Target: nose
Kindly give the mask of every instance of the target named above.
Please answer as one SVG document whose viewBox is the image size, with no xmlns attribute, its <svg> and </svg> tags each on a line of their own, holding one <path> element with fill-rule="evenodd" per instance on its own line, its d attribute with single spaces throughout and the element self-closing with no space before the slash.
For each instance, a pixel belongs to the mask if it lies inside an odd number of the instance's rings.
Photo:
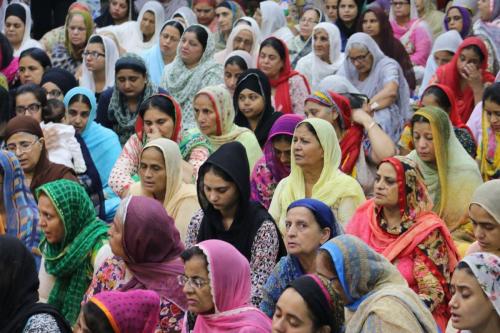
<svg viewBox="0 0 500 333">
<path fill-rule="evenodd" d="M 193 293 L 194 289 L 192 287 L 189 282 L 186 282 L 183 287 L 183 289 L 182 289 L 185 294 L 189 294 Z"/>
<path fill-rule="evenodd" d="M 455 308 L 455 310 L 458 306 L 458 303 L 456 298 L 456 294 L 453 294 L 448 304 L 450 308 Z"/>
<path fill-rule="evenodd" d="M 272 324 L 272 329 L 273 333 L 275 332 L 280 333 L 285 332 L 284 327 L 284 320 L 283 318 L 279 318 L 273 317 Z"/>
<path fill-rule="evenodd" d="M 210 192 L 207 196 L 210 202 L 216 203 L 218 198 L 218 197 L 214 192 Z"/>
<path fill-rule="evenodd" d="M 289 162 L 289 160 L 288 155 L 287 157 L 285 153 L 281 153 L 279 156 L 279 159 L 282 164 L 285 164 Z"/>
</svg>

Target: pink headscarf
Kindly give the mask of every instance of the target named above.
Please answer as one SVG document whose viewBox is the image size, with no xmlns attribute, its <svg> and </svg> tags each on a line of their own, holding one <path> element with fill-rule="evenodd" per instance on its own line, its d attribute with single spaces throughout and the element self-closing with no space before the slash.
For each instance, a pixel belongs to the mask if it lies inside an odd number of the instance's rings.
<svg viewBox="0 0 500 333">
<path fill-rule="evenodd" d="M 214 333 L 223 332 L 227 333 L 246 332 L 267 333 L 271 332 L 271 321 L 262 311 L 250 305 L 251 287 L 250 267 L 247 259 L 234 247 L 230 244 L 226 242 L 218 240 L 207 240 L 196 245 L 203 251 L 208 260 L 208 267 L 211 290 L 215 306 L 215 310 L 214 314 L 206 315 L 198 314 L 193 332 L 196 333 L 202 333 L 209 332 Z M 183 331 L 186 332 L 185 325 Z"/>
<path fill-rule="evenodd" d="M 19 59 L 18 57 L 14 57 L 10 63 L 5 68 L 1 68 L 0 71 L 7 79 L 9 83 L 9 84 L 13 82 L 16 77 L 19 66 Z M 2 62 L 3 56 L 0 50 L 0 65 Z"/>
<path fill-rule="evenodd" d="M 154 333 L 159 320 L 160 306 L 160 298 L 154 291 L 146 290 L 135 290 L 126 292 L 114 291 L 104 292 L 97 294 L 89 300 L 97 306 L 105 314 L 114 332 L 127 333 Z"/>
</svg>

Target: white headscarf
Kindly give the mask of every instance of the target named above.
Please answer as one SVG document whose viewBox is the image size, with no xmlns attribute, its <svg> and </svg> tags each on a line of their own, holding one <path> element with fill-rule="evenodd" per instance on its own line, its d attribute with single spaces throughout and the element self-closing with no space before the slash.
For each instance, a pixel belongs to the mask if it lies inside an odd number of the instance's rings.
<svg viewBox="0 0 500 333">
<path fill-rule="evenodd" d="M 434 75 L 438 67 L 434 59 L 434 53 L 441 51 L 446 51 L 450 52 L 454 54 L 463 40 L 458 31 L 454 30 L 451 30 L 444 33 L 437 37 L 434 44 L 431 52 L 429 56 L 426 64 L 424 76 L 419 90 L 418 95 L 421 96 L 427 87 L 429 82 Z"/>
<path fill-rule="evenodd" d="M 313 30 L 312 39 L 312 52 L 303 58 L 299 60 L 296 69 L 307 77 L 312 86 L 312 90 L 316 90 L 321 80 L 325 77 L 329 75 L 335 74 L 344 62 L 344 56 L 341 52 L 341 39 L 340 32 L 336 25 L 328 22 L 323 22 L 316 25 Z M 328 35 L 330 48 L 329 49 L 329 59 L 330 63 L 326 63 L 317 56 L 314 49 L 314 42 L 315 44 L 314 33 L 320 29 L 324 30 Z"/>
<path fill-rule="evenodd" d="M 115 64 L 119 57 L 118 49 L 116 45 L 113 40 L 105 36 L 99 36 L 102 39 L 104 47 L 105 59 L 105 86 L 103 90 L 110 87 L 113 87 L 115 83 Z M 80 80 L 80 86 L 87 88 L 95 93 L 95 81 L 92 73 L 87 67 L 85 61 L 83 61 L 82 66 L 82 76 Z M 98 35 L 92 35 L 89 40 L 94 36 L 98 36 Z"/>
<path fill-rule="evenodd" d="M 251 55 L 247 52 L 242 50 L 235 50 L 237 51 L 233 51 L 227 55 L 224 61 L 223 65 L 225 66 L 226 62 L 232 57 L 235 56 L 237 56 L 243 59 L 246 64 L 248 69 L 255 68 L 256 68 L 255 65 L 254 60 Z"/>
<path fill-rule="evenodd" d="M 19 49 L 14 50 L 14 57 L 19 57 L 22 51 L 31 48 L 38 48 L 43 49 L 43 46 L 37 41 L 31 38 L 30 36 L 32 25 L 32 20 L 30 8 L 25 4 L 21 2 L 14 2 L 9 5 L 18 4 L 24 9 L 26 18 L 25 21 L 25 27 L 23 37 Z M 6 5 L 7 1 L 8 0 L 4 0 L 2 4 L 3 15 L 9 6 Z M 4 15 L 2 22 L 3 32 L 5 35 L 5 25 L 4 27 L 6 17 Z"/>
<path fill-rule="evenodd" d="M 359 90 L 353 86 L 351 82 L 343 76 L 337 75 L 330 75 L 321 80 L 317 90 L 329 90 L 340 94 L 347 93 L 360 94 Z"/>
<path fill-rule="evenodd" d="M 237 24 L 232 30 L 228 38 L 225 49 L 218 52 L 214 55 L 215 61 L 220 64 L 223 64 L 226 58 L 234 49 L 233 47 L 234 39 L 240 31 L 245 30 L 250 31 L 252 34 L 253 42 L 251 51 L 249 52 L 252 58 L 252 67 L 256 66 L 261 41 L 260 30 L 256 27 L 245 24 Z"/>
<path fill-rule="evenodd" d="M 265 39 L 271 36 L 280 37 L 275 34 L 278 30 L 283 28 L 287 28 L 287 23 L 286 18 L 282 9 L 276 2 L 268 0 L 270 1 L 264 1 L 260 3 L 261 15 L 262 15 L 261 30 L 262 38 Z"/>
<path fill-rule="evenodd" d="M 182 17 L 186 23 L 185 24 L 186 28 L 190 26 L 191 25 L 196 24 L 198 23 L 197 18 L 194 12 L 188 7 L 181 7 L 174 12 L 171 19 L 175 19 L 175 16 L 178 15 Z"/>
</svg>

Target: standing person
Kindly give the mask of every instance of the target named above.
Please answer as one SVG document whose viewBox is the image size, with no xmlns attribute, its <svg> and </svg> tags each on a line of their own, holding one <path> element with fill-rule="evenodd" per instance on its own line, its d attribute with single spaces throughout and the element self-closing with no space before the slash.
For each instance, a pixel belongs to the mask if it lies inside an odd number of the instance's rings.
<svg viewBox="0 0 500 333">
<path fill-rule="evenodd" d="M 64 25 L 66 15 L 68 12 L 70 5 L 75 1 L 71 0 L 34 0 L 29 2 L 33 15 L 34 29 L 33 27 L 34 35 L 34 39 L 37 40 L 41 39 L 44 34 L 54 28 L 59 27 Z"/>
<path fill-rule="evenodd" d="M 23 3 L 11 3 L 7 8 L 5 14 L 5 32 L 6 36 L 14 50 L 14 56 L 17 57 L 25 50 L 33 47 L 42 49 L 42 45 L 37 41 L 31 38 L 31 31 L 32 23 L 31 12 L 28 6 Z"/>
</svg>

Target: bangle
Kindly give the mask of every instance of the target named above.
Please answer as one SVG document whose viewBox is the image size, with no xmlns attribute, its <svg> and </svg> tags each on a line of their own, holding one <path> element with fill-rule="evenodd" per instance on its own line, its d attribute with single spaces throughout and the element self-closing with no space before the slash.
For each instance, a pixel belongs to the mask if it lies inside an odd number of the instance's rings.
<svg viewBox="0 0 500 333">
<path fill-rule="evenodd" d="M 380 107 L 379 103 L 375 102 L 373 102 L 370 106 L 371 111 L 377 111 L 377 107 L 378 108 Z"/>
<path fill-rule="evenodd" d="M 378 124 L 374 121 L 372 121 L 372 123 L 368 126 L 366 131 L 369 132 L 373 127 L 377 125 Z"/>
</svg>

